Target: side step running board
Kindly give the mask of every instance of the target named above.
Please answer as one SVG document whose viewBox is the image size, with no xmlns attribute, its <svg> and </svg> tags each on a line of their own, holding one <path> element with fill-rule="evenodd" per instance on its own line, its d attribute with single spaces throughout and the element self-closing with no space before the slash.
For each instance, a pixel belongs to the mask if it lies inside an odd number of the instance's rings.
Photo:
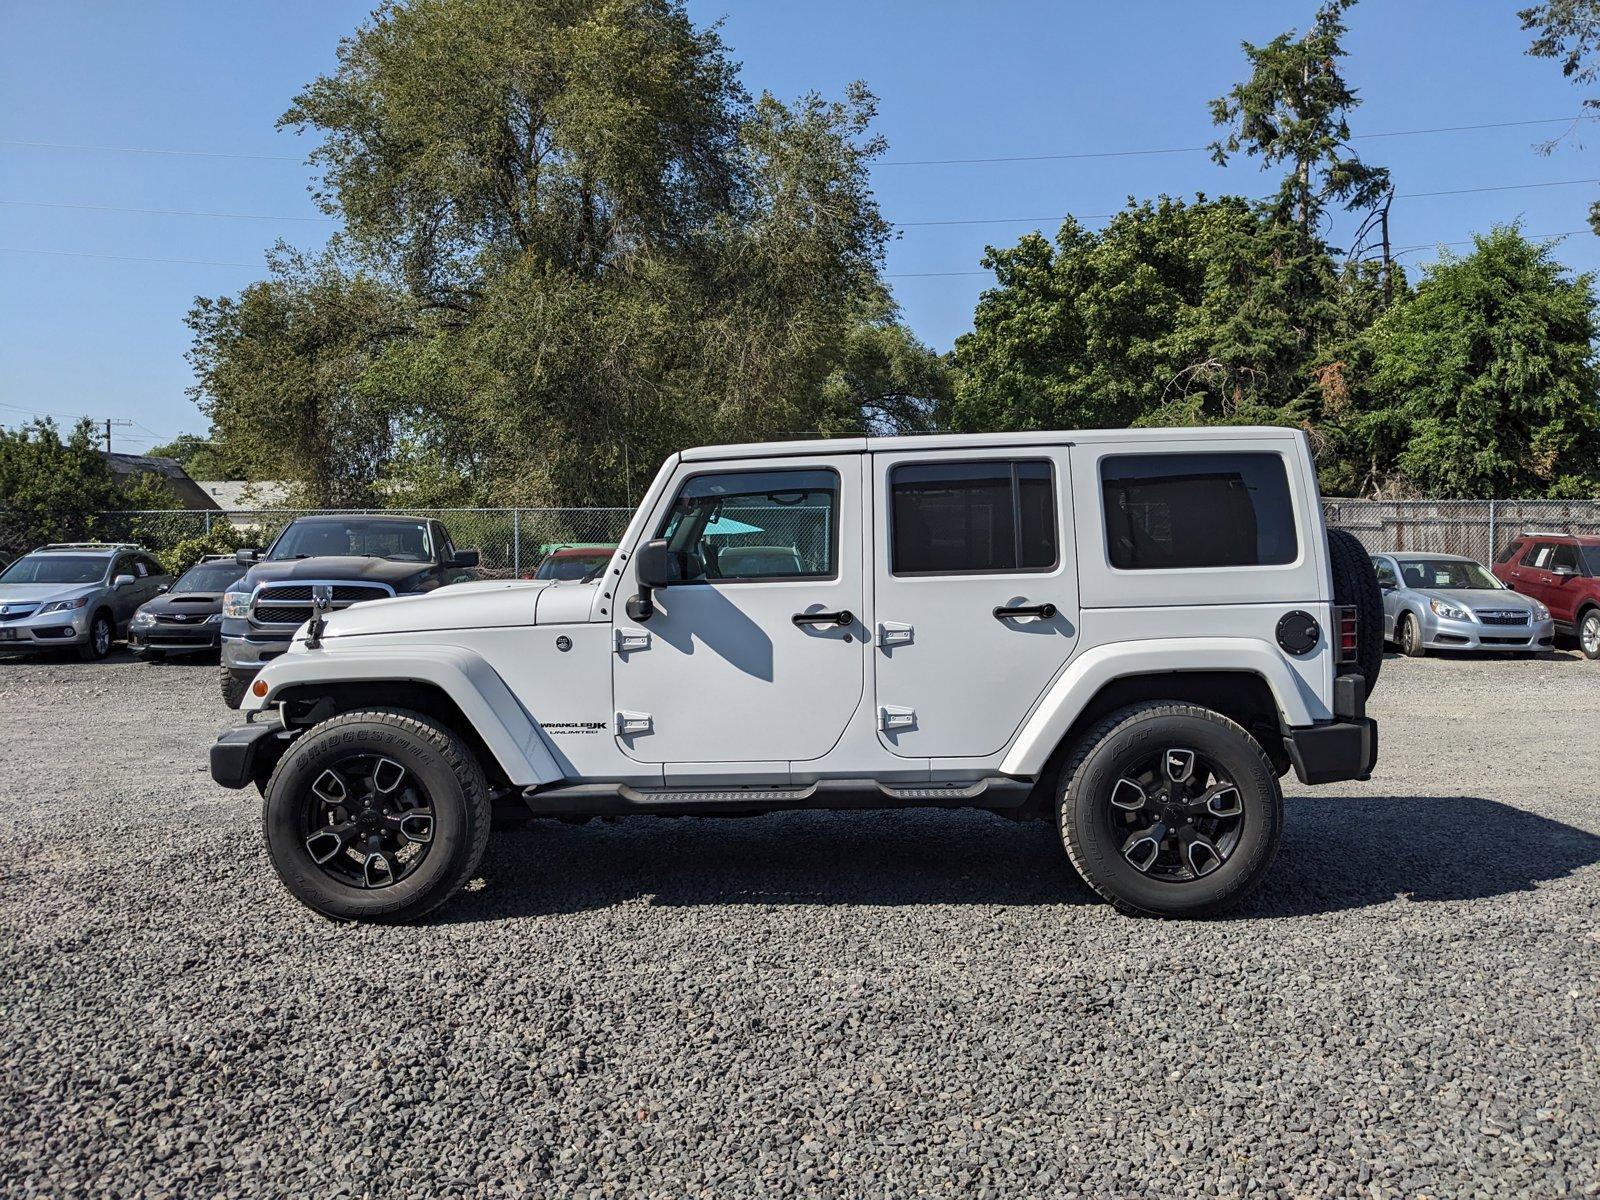
<svg viewBox="0 0 1600 1200">
<path fill-rule="evenodd" d="M 817 809 L 869 809 L 911 807 L 953 807 L 1014 808 L 1024 803 L 1033 789 L 1033 780 L 992 777 L 963 783 L 881 783 L 871 780 L 827 780 L 804 785 L 736 788 L 690 787 L 643 788 L 625 784 L 558 784 L 525 790 L 522 798 L 530 811 L 539 815 L 586 815 L 657 814 L 746 815 L 778 810 Z"/>
</svg>

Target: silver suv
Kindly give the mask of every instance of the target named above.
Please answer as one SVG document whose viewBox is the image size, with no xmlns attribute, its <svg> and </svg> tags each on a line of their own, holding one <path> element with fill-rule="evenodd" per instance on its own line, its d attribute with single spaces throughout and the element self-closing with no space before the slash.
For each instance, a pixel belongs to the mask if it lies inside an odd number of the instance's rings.
<svg viewBox="0 0 1600 1200">
<path fill-rule="evenodd" d="M 0 575 L 0 650 L 33 650 L 72 647 L 88 662 L 108 655 L 116 638 L 126 632 L 133 613 L 173 578 L 148 550 L 130 544 L 64 543 L 46 545 L 20 558 Z"/>
</svg>

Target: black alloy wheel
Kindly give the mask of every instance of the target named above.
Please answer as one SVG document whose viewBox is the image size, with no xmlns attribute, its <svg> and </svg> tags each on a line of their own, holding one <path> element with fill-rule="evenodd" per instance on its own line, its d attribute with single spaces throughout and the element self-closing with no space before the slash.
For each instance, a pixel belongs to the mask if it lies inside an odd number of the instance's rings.
<svg viewBox="0 0 1600 1200">
<path fill-rule="evenodd" d="M 1143 759 L 1121 774 L 1110 789 L 1104 815 L 1124 860 L 1148 878 L 1178 883 L 1200 879 L 1223 866 L 1238 845 L 1246 813 L 1240 788 L 1222 767 L 1192 747 L 1173 745 Z"/>
<path fill-rule="evenodd" d="M 433 840 L 435 820 L 431 796 L 418 776 L 393 759 L 375 754 L 353 754 L 325 767 L 309 786 L 303 800 L 302 824 L 304 848 L 313 863 L 326 875 L 339 883 L 368 890 L 390 887 L 414 873 L 425 860 Z"/>
</svg>

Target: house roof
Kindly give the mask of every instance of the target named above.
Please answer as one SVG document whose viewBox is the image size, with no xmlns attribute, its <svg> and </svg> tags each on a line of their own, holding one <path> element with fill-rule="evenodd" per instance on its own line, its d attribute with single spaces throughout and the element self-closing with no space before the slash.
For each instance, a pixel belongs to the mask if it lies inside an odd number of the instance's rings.
<svg viewBox="0 0 1600 1200">
<path fill-rule="evenodd" d="M 192 510 L 218 509 L 219 505 L 193 480 L 176 460 L 168 457 L 102 451 L 113 474 L 121 481 L 141 475 L 152 474 L 162 477 L 175 496 L 181 507 Z"/>
</svg>

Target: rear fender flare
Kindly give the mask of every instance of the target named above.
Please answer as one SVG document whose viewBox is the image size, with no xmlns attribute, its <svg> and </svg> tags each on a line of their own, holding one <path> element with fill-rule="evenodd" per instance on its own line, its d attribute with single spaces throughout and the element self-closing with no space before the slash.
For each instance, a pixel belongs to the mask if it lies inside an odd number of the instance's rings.
<svg viewBox="0 0 1600 1200">
<path fill-rule="evenodd" d="M 438 688 L 454 701 L 513 785 L 526 786 L 556 782 L 565 778 L 539 725 L 485 659 L 474 651 L 454 646 L 408 646 L 379 649 L 333 649 L 323 649 L 289 653 L 269 662 L 257 676 L 240 707 L 247 712 L 269 708 L 290 689 L 315 691 L 316 685 L 390 683 L 417 683 Z M 258 695 L 255 689 L 265 682 L 265 694 Z"/>
<path fill-rule="evenodd" d="M 999 766 L 1003 774 L 1036 778 L 1044 769 L 1050 757 L 1077 718 L 1103 687 L 1121 677 L 1191 671 L 1249 672 L 1264 679 L 1276 703 L 1280 720 L 1287 726 L 1305 726 L 1332 716 L 1326 705 L 1284 661 L 1281 650 L 1257 638 L 1215 637 L 1162 639 L 1115 643 L 1095 647 L 1075 657 L 1030 715 Z"/>
</svg>

